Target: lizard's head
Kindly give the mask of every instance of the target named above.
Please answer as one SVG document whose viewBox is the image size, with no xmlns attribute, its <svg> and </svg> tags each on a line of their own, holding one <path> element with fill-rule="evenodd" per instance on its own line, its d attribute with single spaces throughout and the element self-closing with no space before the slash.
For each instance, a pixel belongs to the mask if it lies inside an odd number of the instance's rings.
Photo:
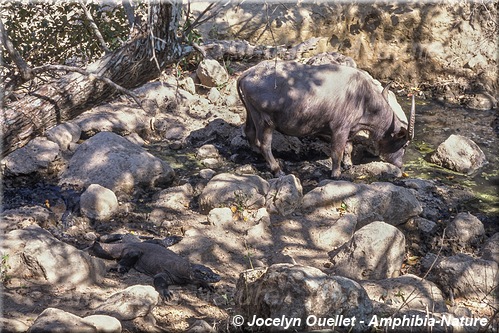
<svg viewBox="0 0 499 333">
<path fill-rule="evenodd" d="M 191 267 L 192 267 L 193 277 L 200 282 L 213 283 L 220 282 L 221 278 L 218 274 L 214 273 L 211 269 L 205 266 L 198 264 L 192 264 Z"/>
</svg>

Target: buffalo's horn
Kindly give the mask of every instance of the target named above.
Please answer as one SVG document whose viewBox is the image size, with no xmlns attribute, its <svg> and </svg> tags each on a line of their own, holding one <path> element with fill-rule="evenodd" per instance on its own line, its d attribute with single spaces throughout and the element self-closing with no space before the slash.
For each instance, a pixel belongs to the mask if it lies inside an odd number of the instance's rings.
<svg viewBox="0 0 499 333">
<path fill-rule="evenodd" d="M 390 82 L 386 85 L 382 91 L 382 95 L 384 99 L 388 102 L 389 101 L 388 96 L 389 89 L 390 85 L 394 82 L 392 81 Z"/>
<path fill-rule="evenodd" d="M 414 136 L 414 132 L 415 114 L 415 97 L 413 93 L 412 96 L 412 102 L 409 119 L 408 130 L 408 140 L 413 140 Z"/>
</svg>

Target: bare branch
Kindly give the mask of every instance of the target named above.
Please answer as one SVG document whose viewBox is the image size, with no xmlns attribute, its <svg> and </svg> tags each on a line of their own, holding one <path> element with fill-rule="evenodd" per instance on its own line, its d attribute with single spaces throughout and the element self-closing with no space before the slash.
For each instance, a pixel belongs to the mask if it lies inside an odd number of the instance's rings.
<svg viewBox="0 0 499 333">
<path fill-rule="evenodd" d="M 211 19 L 220 13 L 223 8 L 230 4 L 231 0 L 228 0 L 224 3 L 216 3 L 214 2 L 209 4 L 197 18 L 191 24 L 183 33 L 184 36 L 189 34 L 193 29 L 205 22 Z M 213 12 L 212 14 L 204 18 L 203 18 L 211 9 Z M 190 13 L 190 1 L 189 3 L 189 12 L 186 14 L 189 15 Z"/>
<path fill-rule="evenodd" d="M 130 29 L 132 31 L 135 23 L 135 16 L 134 12 L 133 3 L 129 0 L 122 0 L 122 4 L 127 18 Z"/>
<path fill-rule="evenodd" d="M 79 0 L 79 3 L 83 10 L 86 17 L 89 22 L 90 26 L 94 33 L 101 47 L 106 53 L 110 53 L 111 52 L 107 45 L 105 41 L 90 12 L 86 7 L 86 5 L 83 0 Z"/>
<path fill-rule="evenodd" d="M 0 20 L 0 30 L 1 40 L 7 52 L 14 62 L 19 70 L 21 77 L 24 81 L 30 81 L 34 76 L 32 70 L 19 53 L 15 48 L 8 36 L 3 24 L 2 20 Z"/>
</svg>

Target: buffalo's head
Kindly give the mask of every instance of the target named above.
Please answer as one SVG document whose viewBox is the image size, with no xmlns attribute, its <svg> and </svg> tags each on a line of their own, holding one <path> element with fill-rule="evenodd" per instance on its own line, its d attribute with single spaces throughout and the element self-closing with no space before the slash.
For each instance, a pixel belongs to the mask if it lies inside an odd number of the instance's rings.
<svg viewBox="0 0 499 333">
<path fill-rule="evenodd" d="M 415 107 L 415 98 L 413 93 L 412 98 L 412 102 L 409 120 L 407 128 L 399 126 L 397 126 L 398 119 L 394 112 L 393 116 L 391 128 L 379 142 L 379 148 L 381 157 L 383 160 L 401 168 L 403 164 L 403 158 L 406 148 L 414 137 Z M 383 95 L 386 100 L 385 94 L 387 87 L 383 90 Z M 399 128 L 397 132 L 396 128 Z"/>
</svg>

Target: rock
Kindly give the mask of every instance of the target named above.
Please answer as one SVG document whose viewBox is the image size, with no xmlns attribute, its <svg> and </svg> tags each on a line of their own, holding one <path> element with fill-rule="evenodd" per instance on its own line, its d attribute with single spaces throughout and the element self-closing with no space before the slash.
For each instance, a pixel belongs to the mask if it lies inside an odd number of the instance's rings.
<svg viewBox="0 0 499 333">
<path fill-rule="evenodd" d="M 136 133 L 132 133 L 129 135 L 125 136 L 125 138 L 134 144 L 135 144 L 139 146 L 143 146 L 145 145 L 145 141 Z"/>
<path fill-rule="evenodd" d="M 93 108 L 84 112 L 70 122 L 80 127 L 84 138 L 90 137 L 102 132 L 113 132 L 122 135 L 128 135 L 135 132 L 141 135 L 147 135 L 150 131 L 150 116 L 143 109 L 130 107 L 128 102 L 125 104 L 104 104 Z"/>
<path fill-rule="evenodd" d="M 487 160 L 485 155 L 478 145 L 470 139 L 460 135 L 456 135 L 452 134 L 449 138 L 439 145 L 436 151 L 430 157 L 431 162 L 441 166 L 461 173 L 472 174 L 487 163 Z"/>
<path fill-rule="evenodd" d="M 121 324 L 119 320 L 113 317 L 105 315 L 92 315 L 83 318 L 83 322 L 87 323 L 95 327 L 98 333 L 118 333 L 122 332 L 122 328 Z"/>
<path fill-rule="evenodd" d="M 231 209 L 227 207 L 223 208 L 213 208 L 208 214 L 207 219 L 210 224 L 219 227 L 223 227 L 221 226 L 227 225 L 233 222 L 233 213 Z"/>
<path fill-rule="evenodd" d="M 270 220 L 267 216 L 256 213 L 255 219 L 258 223 L 249 228 L 245 240 L 250 246 L 255 248 L 265 246 L 273 246 L 273 237 L 271 229 L 269 228 L 270 224 Z"/>
<path fill-rule="evenodd" d="M 81 133 L 81 129 L 78 125 L 71 123 L 66 122 L 58 125 L 50 129 L 46 132 L 46 136 L 49 140 L 54 142 L 58 144 L 61 150 L 64 151 L 69 149 L 71 143 L 76 143 L 80 139 Z"/>
<path fill-rule="evenodd" d="M 210 87 L 216 87 L 221 85 L 227 82 L 229 77 L 227 72 L 225 68 L 219 64 L 219 62 L 213 59 L 205 59 L 200 62 L 196 70 L 196 74 L 200 81 L 203 86 Z"/>
<path fill-rule="evenodd" d="M 202 165 L 207 168 L 212 169 L 220 167 L 223 163 L 220 159 L 216 158 L 206 158 L 201 161 Z"/>
<path fill-rule="evenodd" d="M 206 321 L 197 319 L 186 331 L 188 333 L 214 333 L 216 332 L 214 328 L 207 323 Z"/>
<path fill-rule="evenodd" d="M 401 182 L 406 187 L 415 190 L 415 196 L 423 208 L 423 212 L 419 215 L 431 221 L 436 221 L 449 216 L 449 212 L 458 209 L 462 203 L 474 199 L 475 195 L 472 191 L 465 188 L 458 189 L 454 186 L 448 186 L 434 180 L 412 179 L 402 179 Z"/>
<path fill-rule="evenodd" d="M 414 219 L 416 224 L 421 232 L 428 234 L 433 234 L 435 231 L 437 227 L 437 224 L 434 222 L 430 220 L 420 217 L 415 217 Z"/>
<path fill-rule="evenodd" d="M 497 107 L 498 101 L 491 94 L 485 93 L 476 93 L 471 95 L 467 95 L 466 106 L 470 108 L 481 110 L 489 110 L 494 108 Z"/>
<path fill-rule="evenodd" d="M 154 118 L 152 126 L 153 126 L 155 134 L 165 139 L 170 140 L 175 140 L 180 141 L 184 139 L 188 134 L 189 130 L 185 123 L 177 117 L 173 115 L 169 114 L 160 114 Z"/>
<path fill-rule="evenodd" d="M 431 253 L 423 258 L 421 262 L 423 270 L 430 270 L 427 279 L 434 282 L 442 288 L 442 290 L 448 293 L 452 292 L 455 297 L 463 297 L 469 300 L 475 300 L 481 302 L 488 297 L 495 298 L 494 293 L 497 294 L 497 282 L 499 279 L 499 270 L 497 262 L 475 258 L 465 254 L 459 254 L 448 257 L 438 257 Z"/>
<path fill-rule="evenodd" d="M 445 312 L 448 310 L 446 305 L 444 296 L 438 287 L 433 283 L 414 275 L 409 274 L 402 276 L 374 281 L 361 281 L 359 282 L 366 291 L 370 299 L 383 303 L 394 309 L 400 309 L 403 305 L 402 309 L 413 309 L 424 310 L 431 309 L 432 312 Z"/>
<path fill-rule="evenodd" d="M 29 327 L 24 323 L 18 320 L 9 318 L 0 318 L 0 326 L 2 330 L 2 332 L 7 333 L 23 333 L 28 331 Z"/>
<path fill-rule="evenodd" d="M 396 228 L 384 222 L 377 221 L 371 223 L 355 232 L 351 240 L 343 245 L 339 248 L 329 253 L 330 259 L 333 264 L 332 269 L 335 274 L 358 280 L 376 280 L 394 277 L 398 276 L 403 261 L 405 257 L 405 237 L 403 233 Z"/>
<path fill-rule="evenodd" d="M 55 214 L 47 208 L 39 206 L 24 206 L 22 207 L 3 211 L 0 216 L 0 229 L 5 233 L 13 230 L 20 229 L 29 225 L 38 225 L 44 227 L 54 226 L 57 224 L 58 220 Z"/>
<path fill-rule="evenodd" d="M 188 76 L 189 77 L 186 77 L 182 80 L 179 83 L 181 88 L 182 88 L 191 94 L 194 95 L 196 94 L 196 90 L 195 83 L 192 77 Z"/>
<path fill-rule="evenodd" d="M 164 186 L 172 181 L 175 175 L 173 170 L 167 163 L 152 155 L 143 148 L 136 145 L 116 134 L 109 132 L 100 132 L 80 145 L 72 157 L 66 170 L 60 180 L 60 184 L 70 184 L 82 187 L 87 187 L 91 184 L 98 184 L 111 190 L 117 194 L 130 193 L 140 186 L 147 187 Z"/>
<path fill-rule="evenodd" d="M 151 216 L 155 216 L 159 218 L 164 217 L 162 213 L 169 211 L 182 212 L 189 208 L 193 199 L 194 194 L 194 190 L 192 186 L 188 183 L 178 186 L 171 187 L 163 190 L 153 196 L 153 202 L 149 205 L 152 207 Z"/>
<path fill-rule="evenodd" d="M 75 315 L 56 308 L 47 308 L 38 316 L 32 326 L 29 328 L 28 333 L 51 333 L 82 332 L 97 333 L 98 331 L 96 327 L 89 323 L 84 321 L 81 317 Z"/>
<path fill-rule="evenodd" d="M 350 175 L 355 178 L 366 178 L 386 179 L 399 178 L 403 175 L 401 169 L 397 167 L 392 164 L 386 162 L 374 161 L 376 162 L 365 163 L 367 164 L 353 165 L 353 167 L 344 173 Z"/>
<path fill-rule="evenodd" d="M 202 179 L 209 180 L 215 176 L 216 172 L 214 170 L 210 169 L 203 169 L 199 171 L 199 175 Z"/>
<path fill-rule="evenodd" d="M 345 214 L 339 218 L 330 222 L 325 217 L 324 219 L 320 218 L 321 224 L 311 231 L 311 236 L 313 243 L 318 247 L 327 250 L 336 248 L 344 244 L 351 239 L 352 235 L 354 234 L 357 223 L 357 217 L 352 214 Z M 313 220 L 310 216 L 306 216 L 308 221 Z"/>
<path fill-rule="evenodd" d="M 385 182 L 380 182 L 369 184 L 356 184 L 345 181 L 327 181 L 304 195 L 302 202 L 302 208 L 305 212 L 317 209 L 319 207 L 331 207 L 344 209 L 348 212 L 356 215 L 358 219 L 357 229 L 373 221 L 380 220 L 395 226 L 402 224 L 412 217 L 419 215 L 422 211 L 422 207 L 411 190 Z"/>
<path fill-rule="evenodd" d="M 80 198 L 80 210 L 83 215 L 91 219 L 94 219 L 100 221 L 104 221 L 109 220 L 118 209 L 118 201 L 116 195 L 110 190 L 98 184 L 91 184 L 82 194 Z"/>
<path fill-rule="evenodd" d="M 210 102 L 214 104 L 220 99 L 221 95 L 217 88 L 213 87 L 209 90 L 207 97 Z"/>
<path fill-rule="evenodd" d="M 272 214 L 278 214 L 283 216 L 287 216 L 293 213 L 296 209 L 300 207 L 303 196 L 303 192 L 300 180 L 291 174 L 282 177 L 273 179 L 269 181 L 270 188 L 266 195 L 266 207 L 268 212 Z"/>
<path fill-rule="evenodd" d="M 205 214 L 214 208 L 233 205 L 238 208 L 251 209 L 257 209 L 265 206 L 265 195 L 268 191 L 269 185 L 267 181 L 260 177 L 255 175 L 234 175 L 226 173 L 222 173 L 215 176 L 211 179 L 203 190 L 199 197 L 199 203 L 201 211 Z"/>
<path fill-rule="evenodd" d="M 91 285 L 100 281 L 105 273 L 105 266 L 102 260 L 97 258 L 92 257 L 86 253 L 56 239 L 47 231 L 37 226 L 33 225 L 21 230 L 15 230 L 6 234 L 0 246 L 0 253 L 9 254 L 9 259 L 8 263 L 11 267 L 8 272 L 9 275 L 37 279 L 47 282 L 63 290 L 79 286 Z"/>
<path fill-rule="evenodd" d="M 145 100 L 151 100 L 163 111 L 169 107 L 173 100 L 174 100 L 178 97 L 177 92 L 182 89 L 178 89 L 176 79 L 172 78 L 172 82 L 163 82 L 156 81 L 147 83 L 133 90 L 133 92 L 140 96 Z M 122 106 L 120 109 L 124 109 Z"/>
<path fill-rule="evenodd" d="M 356 195 L 358 190 L 357 185 L 351 182 L 345 181 L 326 181 L 304 195 L 302 202 L 302 209 L 306 211 L 309 210 L 313 210 L 319 207 L 335 206 L 340 207 L 342 200 L 349 197 Z"/>
<path fill-rule="evenodd" d="M 276 264 L 266 268 L 261 268 L 245 271 L 240 274 L 235 293 L 236 312 L 245 318 L 245 328 L 255 318 L 274 318 L 278 320 L 283 317 L 295 320 L 289 325 L 283 322 L 276 322 L 268 331 L 280 331 L 285 330 L 307 331 L 328 328 L 313 322 L 315 318 L 337 318 L 336 315 L 341 315 L 345 318 L 356 318 L 355 326 L 351 327 L 352 321 L 339 323 L 339 327 L 353 330 L 353 332 L 363 332 L 367 327 L 359 322 L 363 320 L 367 320 L 372 311 L 372 304 L 365 291 L 357 282 L 340 276 L 328 276 L 317 268 L 288 264 Z"/>
<path fill-rule="evenodd" d="M 237 131 L 237 127 L 228 123 L 225 119 L 217 118 L 207 124 L 205 127 L 191 132 L 188 138 L 189 142 L 194 145 L 200 142 L 205 142 L 209 138 L 215 138 L 223 142 L 230 142 Z M 207 106 L 203 108 L 207 108 Z"/>
<path fill-rule="evenodd" d="M 499 232 L 497 232 L 491 237 L 486 241 L 482 249 L 482 259 L 486 260 L 490 260 L 494 261 L 499 264 Z"/>
<path fill-rule="evenodd" d="M 445 235 L 447 237 L 452 241 L 456 241 L 461 244 L 465 244 L 478 245 L 483 239 L 485 235 L 485 231 L 484 226 L 480 220 L 476 217 L 469 213 L 460 213 L 448 224 Z"/>
<path fill-rule="evenodd" d="M 7 174 L 18 175 L 27 175 L 44 169 L 45 171 L 56 159 L 60 153 L 59 145 L 58 144 L 43 137 L 37 137 L 24 146 L 14 151 L 4 158 L 1 163 Z"/>
<path fill-rule="evenodd" d="M 103 303 L 94 310 L 93 309 L 93 314 L 103 314 L 112 316 L 120 320 L 131 320 L 140 317 L 146 317 L 158 303 L 160 299 L 159 293 L 152 286 L 134 285 L 112 295 Z"/>
<path fill-rule="evenodd" d="M 197 149 L 196 158 L 202 160 L 202 159 L 211 158 L 219 158 L 220 154 L 218 150 L 215 145 L 211 144 L 206 144 Z"/>
</svg>

